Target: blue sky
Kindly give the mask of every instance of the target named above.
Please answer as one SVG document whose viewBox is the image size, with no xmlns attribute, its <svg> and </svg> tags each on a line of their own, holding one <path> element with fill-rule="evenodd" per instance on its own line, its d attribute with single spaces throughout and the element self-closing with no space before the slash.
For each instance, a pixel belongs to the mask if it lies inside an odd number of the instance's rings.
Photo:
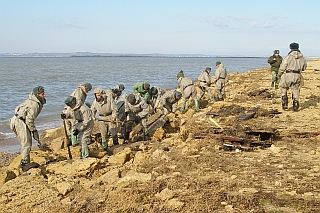
<svg viewBox="0 0 320 213">
<path fill-rule="evenodd" d="M 240 56 L 267 56 L 272 55 L 274 49 L 280 49 L 280 55 L 287 55 L 290 42 L 298 42 L 302 53 L 306 56 L 320 56 L 320 17 L 319 13 L 320 1 L 307 0 L 303 1 L 289 0 L 268 1 L 250 0 L 245 1 L 223 0 L 218 1 L 214 0 L 130 0 L 86 0 L 0 0 L 0 53 L 49 52 L 69 53 L 74 52 L 119 53 L 134 53 L 141 54 L 152 53 L 175 54 L 198 54 Z"/>
</svg>

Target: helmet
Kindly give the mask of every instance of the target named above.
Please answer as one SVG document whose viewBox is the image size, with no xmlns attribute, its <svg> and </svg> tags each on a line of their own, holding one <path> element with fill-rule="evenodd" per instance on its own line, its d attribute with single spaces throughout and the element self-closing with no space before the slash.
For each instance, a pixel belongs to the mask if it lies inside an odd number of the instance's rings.
<svg viewBox="0 0 320 213">
<path fill-rule="evenodd" d="M 278 50 L 274 50 L 274 54 L 279 54 L 281 52 Z"/>
<path fill-rule="evenodd" d="M 70 106 L 74 104 L 75 102 L 76 104 L 76 98 L 73 96 L 68 96 L 65 101 L 65 104 L 68 106 Z"/>
<path fill-rule="evenodd" d="M 150 88 L 150 84 L 147 82 L 146 81 L 143 85 L 143 87 L 145 90 L 149 90 Z"/>
<path fill-rule="evenodd" d="M 44 92 L 44 88 L 41 86 L 37 86 L 39 87 L 35 87 L 32 92 L 34 95 L 37 95 Z"/>
<path fill-rule="evenodd" d="M 175 92 L 175 97 L 176 99 L 180 99 L 182 97 L 182 93 L 180 92 Z"/>
<path fill-rule="evenodd" d="M 82 85 L 87 89 L 88 89 L 89 92 L 92 88 L 92 85 L 90 83 L 86 83 Z"/>
</svg>

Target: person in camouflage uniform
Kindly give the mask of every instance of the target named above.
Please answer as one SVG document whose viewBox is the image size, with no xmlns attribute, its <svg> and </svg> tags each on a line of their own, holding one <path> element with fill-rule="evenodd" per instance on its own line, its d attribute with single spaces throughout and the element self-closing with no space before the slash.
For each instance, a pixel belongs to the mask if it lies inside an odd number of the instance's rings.
<svg viewBox="0 0 320 213">
<path fill-rule="evenodd" d="M 102 88 L 95 88 L 94 90 L 95 100 L 92 102 L 91 109 L 94 117 L 97 112 L 99 114 L 98 119 L 99 129 L 101 133 L 102 142 L 102 146 L 105 151 L 107 151 L 108 145 L 107 137 L 108 133 L 108 131 L 110 131 L 112 139 L 113 139 L 113 145 L 118 145 L 117 130 L 117 123 L 116 123 L 118 115 L 118 111 L 115 103 L 112 97 L 113 96 L 107 96 L 103 90 Z"/>
<path fill-rule="evenodd" d="M 134 93 L 140 95 L 149 105 L 150 97 L 150 85 L 149 83 L 145 81 L 146 82 L 140 82 L 136 83 L 133 87 L 133 91 Z"/>
<path fill-rule="evenodd" d="M 226 95 L 225 94 L 225 79 L 227 75 L 227 73 L 226 69 L 223 64 L 219 61 L 217 61 L 216 64 L 217 70 L 216 68 L 214 81 L 215 85 L 215 89 L 218 96 L 217 101 L 223 101 Z"/>
<path fill-rule="evenodd" d="M 90 144 L 91 134 L 94 125 L 93 116 L 91 109 L 85 104 L 80 100 L 72 96 L 68 96 L 66 100 L 65 101 L 65 105 L 69 107 L 72 110 L 67 109 L 67 107 L 62 111 L 61 116 L 62 119 L 72 119 L 72 122 L 74 126 L 72 127 L 73 131 L 72 134 L 78 137 L 78 139 L 80 142 L 81 149 L 80 152 L 80 158 L 83 159 L 89 157 L 89 151 L 88 144 Z"/>
<path fill-rule="evenodd" d="M 186 102 L 190 97 L 194 100 L 195 107 L 195 111 L 198 111 L 199 109 L 199 105 L 197 97 L 197 92 L 193 82 L 189 77 L 185 77 L 183 72 L 182 70 L 177 74 L 178 86 L 179 87 L 183 97 L 182 102 L 180 109 L 180 110 L 183 114 L 185 112 Z"/>
<path fill-rule="evenodd" d="M 199 102 L 201 98 L 202 98 L 206 91 L 208 93 L 210 102 L 211 101 L 215 101 L 214 100 L 211 89 L 209 88 L 211 84 L 209 76 L 210 72 L 211 72 L 211 68 L 209 67 L 205 67 L 207 68 L 203 71 L 201 73 L 198 78 L 198 80 L 200 83 L 200 94 L 197 99 L 198 99 Z"/>
<path fill-rule="evenodd" d="M 281 80 L 280 85 L 280 89 L 282 97 L 282 108 L 287 110 L 288 106 L 288 100 L 287 91 L 289 88 L 292 90 L 293 106 L 293 111 L 298 111 L 299 107 L 300 86 L 301 80 L 301 72 L 305 70 L 307 66 L 306 60 L 305 59 L 299 49 L 299 44 L 297 43 L 291 43 L 290 46 L 290 50 L 291 50 L 288 54 L 283 60 L 280 66 L 278 76 Z"/>
<path fill-rule="evenodd" d="M 15 109 L 15 114 L 10 120 L 10 127 L 16 135 L 21 145 L 21 160 L 20 165 L 23 170 L 23 167 L 30 163 L 30 152 L 32 144 L 32 140 L 31 135 L 35 140 L 39 141 L 39 135 L 34 122 L 42 110 L 43 106 L 46 102 L 44 90 L 43 86 L 39 86 L 34 88 L 31 94 L 29 94 L 28 99 L 18 105 Z"/>
<path fill-rule="evenodd" d="M 274 54 L 268 58 L 268 62 L 271 66 L 272 80 L 271 87 L 275 87 L 275 89 L 278 89 L 278 87 L 280 79 L 278 77 L 278 73 L 280 66 L 281 63 L 283 59 L 279 54 L 280 53 L 279 50 L 274 50 Z"/>
</svg>

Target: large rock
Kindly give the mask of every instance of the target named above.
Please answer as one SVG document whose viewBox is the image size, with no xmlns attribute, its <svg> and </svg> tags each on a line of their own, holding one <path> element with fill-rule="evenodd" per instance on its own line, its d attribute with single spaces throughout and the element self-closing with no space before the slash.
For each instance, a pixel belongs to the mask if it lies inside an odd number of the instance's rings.
<svg viewBox="0 0 320 213">
<path fill-rule="evenodd" d="M 132 154 L 131 149 L 127 147 L 128 148 L 126 148 L 120 152 L 117 153 L 109 157 L 108 161 L 110 164 L 114 164 L 118 165 L 123 164 L 130 160 L 132 158 Z"/>
<path fill-rule="evenodd" d="M 117 187 L 125 187 L 129 185 L 133 182 L 137 181 L 140 182 L 147 182 L 151 180 L 151 173 L 145 174 L 147 173 L 138 173 L 134 171 L 129 171 L 124 177 L 119 179 L 116 184 Z"/>
<path fill-rule="evenodd" d="M 56 184 L 56 189 L 58 190 L 59 194 L 64 195 L 65 195 L 70 192 L 74 189 L 73 183 L 63 181 L 61 182 Z"/>
<path fill-rule="evenodd" d="M 40 137 L 40 139 L 41 141 L 50 142 L 55 139 L 60 138 L 65 138 L 64 126 L 62 126 L 57 128 L 45 130 Z"/>
<path fill-rule="evenodd" d="M 100 185 L 101 183 L 105 184 L 110 185 L 116 182 L 120 179 L 120 170 L 116 168 L 116 169 L 111 170 L 104 174 L 100 176 L 97 180 L 97 181 Z"/>
<path fill-rule="evenodd" d="M 0 186 L 2 186 L 2 185 L 10 180 L 11 180 L 17 177 L 15 173 L 13 171 L 9 170 L 6 168 L 0 168 Z"/>
<path fill-rule="evenodd" d="M 51 174 L 62 175 L 67 176 L 71 176 L 73 177 L 87 175 L 85 174 L 91 173 L 97 168 L 99 161 L 99 159 L 89 157 L 89 158 L 73 160 L 71 161 L 61 161 L 57 163 L 53 163 L 48 165 L 46 169 L 47 172 Z"/>
</svg>

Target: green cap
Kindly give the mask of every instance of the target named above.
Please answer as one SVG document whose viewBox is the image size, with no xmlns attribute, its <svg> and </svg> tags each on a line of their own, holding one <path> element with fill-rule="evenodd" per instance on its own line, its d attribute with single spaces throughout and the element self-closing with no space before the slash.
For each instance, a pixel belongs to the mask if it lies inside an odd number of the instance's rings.
<svg viewBox="0 0 320 213">
<path fill-rule="evenodd" d="M 211 72 L 211 67 L 206 67 L 205 71 L 206 70 L 210 70 Z"/>
<path fill-rule="evenodd" d="M 184 77 L 184 75 L 183 70 L 179 70 L 181 71 L 177 74 L 177 79 L 181 78 L 179 77 Z"/>
<path fill-rule="evenodd" d="M 74 104 L 75 102 L 76 104 L 76 98 L 73 96 L 68 96 L 65 101 L 65 104 L 68 106 L 70 106 Z"/>
<path fill-rule="evenodd" d="M 221 64 L 221 61 L 217 61 L 216 64 L 217 65 Z"/>
<path fill-rule="evenodd" d="M 281 52 L 278 50 L 274 50 L 274 54 L 279 54 Z"/>
</svg>

